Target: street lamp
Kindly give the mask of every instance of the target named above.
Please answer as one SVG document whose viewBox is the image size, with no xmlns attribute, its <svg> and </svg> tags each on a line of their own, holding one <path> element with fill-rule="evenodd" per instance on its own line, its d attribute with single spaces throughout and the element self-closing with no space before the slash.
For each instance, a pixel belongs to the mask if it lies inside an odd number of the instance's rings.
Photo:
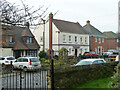
<svg viewBox="0 0 120 90">
<path fill-rule="evenodd" d="M 43 22 L 43 27 L 44 25 L 43 30 L 43 51 L 45 51 L 45 23 L 46 19 L 45 21 L 42 17 L 41 19 Z"/>
</svg>

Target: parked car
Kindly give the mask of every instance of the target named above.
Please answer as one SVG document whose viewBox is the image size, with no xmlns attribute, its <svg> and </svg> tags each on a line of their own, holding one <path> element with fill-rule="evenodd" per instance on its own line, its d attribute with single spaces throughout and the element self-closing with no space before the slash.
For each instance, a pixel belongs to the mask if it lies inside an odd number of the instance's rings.
<svg viewBox="0 0 120 90">
<path fill-rule="evenodd" d="M 109 60 L 115 61 L 115 60 L 119 53 L 115 52 L 112 53 L 114 54 L 108 55 Z"/>
<path fill-rule="evenodd" d="M 16 60 L 15 57 L 11 56 L 6 56 L 8 57 L 0 57 L 0 64 L 5 65 L 9 65 L 15 61 Z"/>
<path fill-rule="evenodd" d="M 87 58 L 96 57 L 96 59 L 99 55 L 94 52 L 85 52 L 82 57 L 83 58 Z"/>
<path fill-rule="evenodd" d="M 97 59 L 85 59 L 81 60 L 76 64 L 75 65 L 75 66 L 84 65 L 99 64 L 100 63 L 105 63 L 107 62 L 103 59 L 99 59 L 101 58 Z"/>
<path fill-rule="evenodd" d="M 41 64 L 40 60 L 36 57 L 20 57 L 13 63 L 13 67 L 17 69 L 22 69 L 23 71 L 34 70 L 40 69 L 41 65 Z"/>
</svg>

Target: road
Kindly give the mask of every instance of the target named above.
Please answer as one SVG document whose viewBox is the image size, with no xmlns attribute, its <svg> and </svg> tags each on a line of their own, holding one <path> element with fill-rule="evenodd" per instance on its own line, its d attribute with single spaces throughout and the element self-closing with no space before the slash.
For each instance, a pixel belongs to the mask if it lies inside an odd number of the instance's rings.
<svg viewBox="0 0 120 90">
<path fill-rule="evenodd" d="M 2 87 L 5 88 L 47 88 L 47 71 L 43 71 L 39 72 L 22 72 L 20 75 L 20 72 L 16 72 L 11 74 L 6 74 L 2 76 Z"/>
</svg>

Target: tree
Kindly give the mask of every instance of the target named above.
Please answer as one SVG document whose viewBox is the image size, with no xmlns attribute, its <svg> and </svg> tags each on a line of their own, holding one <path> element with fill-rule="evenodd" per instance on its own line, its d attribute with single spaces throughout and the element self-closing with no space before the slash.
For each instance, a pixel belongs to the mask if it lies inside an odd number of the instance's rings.
<svg viewBox="0 0 120 90">
<path fill-rule="evenodd" d="M 2 24 L 18 25 L 22 25 L 24 26 L 27 21 L 28 23 L 29 21 L 30 25 L 34 25 L 35 24 L 35 20 L 39 19 L 37 18 L 42 18 L 43 16 L 43 18 L 48 14 L 46 14 L 48 9 L 49 8 L 47 8 L 40 13 L 39 10 L 40 12 L 43 7 L 44 6 L 42 6 L 35 10 L 33 10 L 33 7 L 30 7 L 27 5 L 21 0 L 23 7 L 23 8 L 17 5 L 16 6 L 14 2 L 14 4 L 7 2 L 9 1 L 4 0 L 2 1 L 1 2 L 1 6 L 0 4 L 1 12 L 0 10 L 1 16 L 1 20 Z"/>
<path fill-rule="evenodd" d="M 63 48 L 59 50 L 59 60 L 62 60 L 67 62 L 68 60 L 68 50 L 65 48 Z"/>
<path fill-rule="evenodd" d="M 119 62 L 116 68 L 116 72 L 112 78 L 113 78 L 112 83 L 111 81 L 110 87 L 115 88 L 120 88 L 120 54 L 119 56 Z"/>
</svg>

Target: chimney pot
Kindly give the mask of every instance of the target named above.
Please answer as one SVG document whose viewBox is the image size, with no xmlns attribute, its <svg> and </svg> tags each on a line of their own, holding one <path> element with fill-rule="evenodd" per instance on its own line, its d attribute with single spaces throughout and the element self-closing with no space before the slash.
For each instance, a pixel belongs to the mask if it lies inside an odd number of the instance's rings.
<svg viewBox="0 0 120 90">
<path fill-rule="evenodd" d="M 88 24 L 90 24 L 90 21 L 88 20 L 85 22 Z"/>
</svg>

